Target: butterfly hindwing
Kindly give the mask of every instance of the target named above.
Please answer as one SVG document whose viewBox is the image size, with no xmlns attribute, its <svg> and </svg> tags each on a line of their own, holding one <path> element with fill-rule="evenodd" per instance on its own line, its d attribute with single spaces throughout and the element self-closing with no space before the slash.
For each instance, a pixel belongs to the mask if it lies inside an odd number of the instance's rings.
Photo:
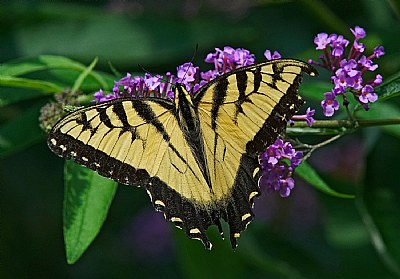
<svg viewBox="0 0 400 279">
<path fill-rule="evenodd" d="M 287 122 L 303 103 L 297 94 L 303 71 L 309 74 L 316 73 L 311 66 L 303 62 L 289 59 L 282 59 L 240 68 L 215 79 L 200 89 L 193 98 L 180 85 L 174 102 L 156 98 L 114 100 L 78 110 L 68 115 L 57 123 L 49 134 L 48 145 L 53 152 L 65 158 L 70 159 L 120 183 L 145 187 L 149 194 L 156 209 L 164 212 L 166 218 L 185 230 L 189 237 L 201 240 L 208 249 L 212 248 L 205 232 L 210 225 L 217 225 L 222 235 L 220 219 L 224 219 L 229 224 L 232 247 L 236 247 L 236 240 L 254 217 L 252 210 L 253 198 L 260 194 L 258 180 L 260 176 L 258 156 L 266 146 L 272 143 L 285 127 Z"/>
</svg>

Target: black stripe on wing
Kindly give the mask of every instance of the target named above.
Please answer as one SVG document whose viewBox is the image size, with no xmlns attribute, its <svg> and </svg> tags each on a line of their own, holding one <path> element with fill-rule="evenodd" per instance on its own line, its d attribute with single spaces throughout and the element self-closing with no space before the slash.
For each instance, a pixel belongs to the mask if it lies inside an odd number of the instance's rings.
<svg viewBox="0 0 400 279">
<path fill-rule="evenodd" d="M 290 86 L 287 91 L 276 105 L 267 119 L 261 128 L 256 134 L 252 140 L 248 142 L 246 146 L 246 150 L 247 154 L 258 154 L 264 151 L 265 147 L 271 144 L 276 140 L 277 136 L 283 132 L 286 129 L 287 123 L 291 118 L 300 108 L 304 103 L 304 101 L 297 93 L 299 87 L 302 79 L 302 75 L 298 75 Z"/>
</svg>

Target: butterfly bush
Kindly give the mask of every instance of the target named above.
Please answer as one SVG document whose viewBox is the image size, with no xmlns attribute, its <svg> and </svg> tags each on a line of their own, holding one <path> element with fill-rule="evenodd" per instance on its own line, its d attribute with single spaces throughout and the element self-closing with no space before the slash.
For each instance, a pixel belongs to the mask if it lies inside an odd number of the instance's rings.
<svg viewBox="0 0 400 279">
<path fill-rule="evenodd" d="M 366 31 L 357 25 L 354 29 L 350 29 L 354 37 L 352 44 L 341 35 L 334 34 L 320 33 L 315 37 L 314 42 L 317 50 L 324 51 L 320 58 L 320 62 L 309 60 L 309 63 L 325 68 L 331 72 L 331 80 L 334 86 L 332 90 L 324 93 L 324 100 L 321 101 L 321 105 L 324 115 L 329 117 L 334 115 L 335 111 L 339 110 L 340 105 L 337 99 L 341 97 L 343 101 L 343 105 L 347 107 L 349 105 L 348 94 L 352 94 L 360 105 L 361 104 L 365 110 L 369 110 L 369 103 L 373 103 L 378 99 L 378 95 L 374 91 L 374 87 L 382 83 L 382 75 L 376 74 L 374 78 L 368 80 L 366 77 L 367 73 L 375 71 L 379 66 L 372 61 L 377 59 L 385 54 L 383 46 L 377 46 L 368 57 L 364 53 L 367 47 L 359 40 L 366 37 Z"/>
</svg>

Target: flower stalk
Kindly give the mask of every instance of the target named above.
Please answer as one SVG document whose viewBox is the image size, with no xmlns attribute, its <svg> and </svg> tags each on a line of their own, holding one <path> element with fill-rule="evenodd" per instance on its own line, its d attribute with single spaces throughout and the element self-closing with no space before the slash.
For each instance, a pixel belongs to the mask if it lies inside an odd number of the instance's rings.
<svg viewBox="0 0 400 279">
<path fill-rule="evenodd" d="M 311 124 L 313 128 L 344 128 L 348 129 L 372 127 L 378 126 L 391 125 L 396 125 L 400 124 L 400 118 L 391 118 L 389 119 L 361 119 L 352 121 L 350 120 L 317 120 Z M 293 128 L 304 128 L 309 127 L 307 123 L 303 121 L 294 121 Z"/>
</svg>

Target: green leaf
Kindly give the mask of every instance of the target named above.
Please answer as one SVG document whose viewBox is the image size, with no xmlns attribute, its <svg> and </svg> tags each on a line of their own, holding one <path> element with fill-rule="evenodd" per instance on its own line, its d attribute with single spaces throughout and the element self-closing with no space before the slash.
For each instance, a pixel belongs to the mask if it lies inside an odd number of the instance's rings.
<svg viewBox="0 0 400 279">
<path fill-rule="evenodd" d="M 74 84 L 71 91 L 74 93 L 80 88 L 82 83 L 87 76 L 91 73 L 92 73 L 93 69 L 97 63 L 98 59 L 97 56 L 88 67 L 83 71 L 82 72 L 77 79 Z M 102 82 L 104 83 L 104 79 Z"/>
<path fill-rule="evenodd" d="M 38 90 L 32 90 L 24 88 L 8 87 L 4 87 L 0 88 L 0 107 L 4 107 L 8 105 L 22 101 L 35 99 L 36 98 L 41 97 L 49 94 Z"/>
<path fill-rule="evenodd" d="M 80 63 L 65 57 L 57 56 L 44 55 L 33 59 L 18 60 L 12 63 L 4 64 L 0 67 L 0 108 L 20 101 L 28 100 L 47 95 L 51 93 L 61 92 L 66 87 L 71 87 L 74 82 L 74 90 L 80 89 L 91 93 L 99 89 L 108 90 L 113 86 L 114 77 L 104 73 L 98 73 L 92 70 L 97 62 L 97 58 L 87 67 Z M 18 77 L 18 75 L 28 74 L 37 71 L 43 71 L 40 73 L 35 73 L 35 79 Z"/>
<path fill-rule="evenodd" d="M 395 169 L 398 164 L 398 152 L 394 152 L 400 149 L 400 141 L 391 137 L 383 136 L 368 157 L 365 180 L 361 187 L 361 191 L 356 200 L 359 212 L 370 235 L 372 243 L 386 267 L 394 273 L 396 277 L 400 277 L 400 241 L 399 237 L 400 227 L 400 202 L 400 193 L 398 173 Z"/>
<path fill-rule="evenodd" d="M 400 96 L 400 72 L 395 75 L 384 81 L 380 86 L 376 88 L 376 92 L 379 96 L 379 101 L 384 101 L 390 99 L 394 97 Z"/>
<path fill-rule="evenodd" d="M 66 69 L 73 69 L 77 71 L 81 71 L 85 69 L 85 66 L 82 64 L 65 57 L 61 56 L 46 55 L 42 55 L 34 58 L 24 59 L 19 59 L 7 64 L 3 64 L 0 68 L 0 75 L 9 76 L 18 76 L 49 69 L 63 68 Z"/>
<path fill-rule="evenodd" d="M 78 165 L 72 161 L 66 161 L 65 164 L 64 174 L 65 190 L 63 215 L 64 229 L 64 237 L 67 259 L 68 264 L 73 264 L 79 259 L 89 246 L 100 231 L 101 227 L 104 222 L 116 190 L 117 183 L 112 180 L 102 177 L 95 172 L 82 166 Z"/>
<path fill-rule="evenodd" d="M 44 131 L 40 130 L 38 120 L 40 108 L 43 106 L 43 101 L 35 103 L 27 110 L 20 113 L 20 114 L 4 124 L 0 125 L 0 158 L 3 158 L 17 152 L 22 150 L 38 142 L 39 142 L 45 138 Z"/>
<path fill-rule="evenodd" d="M 30 59 L 17 60 L 12 63 L 7 64 L 3 64 L 0 68 L 0 76 L 10 76 L 14 77 L 34 72 L 46 70 L 63 69 L 72 70 L 76 72 L 82 72 L 86 70 L 86 66 L 81 63 L 68 58 L 67 57 L 50 55 L 41 55 L 36 58 Z M 89 71 L 88 75 L 92 77 L 96 80 L 100 87 L 107 88 L 107 84 L 99 73 L 93 71 Z"/>
<path fill-rule="evenodd" d="M 58 92 L 62 92 L 62 87 L 50 82 L 40 80 L 36 80 L 25 78 L 21 78 L 9 76 L 0 76 L 0 86 L 3 86 L 16 87 L 34 89 L 39 90 L 50 93 Z"/>
<path fill-rule="evenodd" d="M 389 119 L 393 118 L 400 119 L 400 108 L 396 104 L 389 102 L 377 102 L 371 106 L 370 110 L 366 111 L 365 110 L 359 111 L 356 113 L 357 118 L 366 119 Z M 400 138 L 400 125 L 385 125 L 383 126 L 379 126 L 379 128 L 386 132 L 399 138 Z"/>
<path fill-rule="evenodd" d="M 65 57 L 61 56 L 41 55 L 43 56 L 39 56 L 39 61 L 40 61 L 46 64 L 49 68 L 54 69 L 56 68 L 61 69 L 68 69 L 75 70 L 81 72 L 83 72 L 88 69 L 82 64 Z M 102 88 L 108 88 L 107 84 L 102 77 L 102 76 L 94 71 L 89 70 L 88 73 L 85 75 L 88 75 L 94 78 Z M 92 61 L 96 64 L 97 62 L 97 58 L 94 58 L 96 62 Z M 91 69 L 95 66 L 93 65 Z M 89 68 L 90 69 L 91 65 Z"/>
<path fill-rule="evenodd" d="M 332 189 L 318 174 L 307 162 L 302 162 L 296 169 L 296 174 L 297 174 L 306 181 L 313 186 L 318 190 L 322 192 L 335 197 L 346 198 L 354 198 L 354 196 L 353 195 L 340 193 Z"/>
<path fill-rule="evenodd" d="M 34 61 L 25 61 L 27 62 L 22 62 L 16 63 L 16 62 L 8 64 L 3 64 L 0 68 L 0 76 L 17 76 L 29 73 L 43 70 L 47 69 L 47 66 L 43 64 L 38 63 Z"/>
</svg>

